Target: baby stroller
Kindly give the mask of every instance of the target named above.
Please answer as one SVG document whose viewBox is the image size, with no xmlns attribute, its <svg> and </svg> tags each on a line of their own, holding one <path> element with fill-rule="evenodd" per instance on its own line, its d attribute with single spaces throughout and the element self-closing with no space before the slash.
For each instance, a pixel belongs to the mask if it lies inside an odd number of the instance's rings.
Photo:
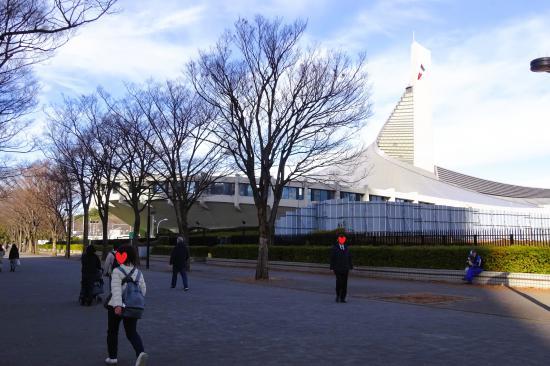
<svg viewBox="0 0 550 366">
<path fill-rule="evenodd" d="M 94 275 L 90 276 L 83 276 L 81 282 L 81 289 L 80 293 L 79 300 L 80 305 L 85 306 L 91 306 L 94 301 L 101 304 L 102 300 L 101 296 L 104 292 L 104 282 L 102 276 L 102 271 L 98 270 Z"/>
</svg>

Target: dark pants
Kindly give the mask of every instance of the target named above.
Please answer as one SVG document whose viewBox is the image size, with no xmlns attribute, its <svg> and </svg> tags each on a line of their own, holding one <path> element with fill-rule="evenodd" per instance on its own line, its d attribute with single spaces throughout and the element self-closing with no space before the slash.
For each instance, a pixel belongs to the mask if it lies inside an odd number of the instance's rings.
<svg viewBox="0 0 550 366">
<path fill-rule="evenodd" d="M 141 352 L 145 352 L 142 341 L 136 329 L 137 325 L 137 318 L 124 318 L 115 314 L 113 307 L 109 306 L 108 309 L 108 320 L 107 341 L 109 358 L 113 359 L 117 358 L 118 348 L 118 332 L 120 323 L 122 319 L 127 338 L 130 342 L 136 354 L 136 358 Z"/>
<path fill-rule="evenodd" d="M 188 281 L 186 272 L 184 268 L 178 269 L 174 267 L 173 266 L 172 279 L 171 286 L 174 287 L 176 287 L 178 273 L 180 274 L 182 279 L 184 288 L 188 288 Z"/>
<path fill-rule="evenodd" d="M 349 271 L 335 271 L 336 279 L 336 293 L 337 299 L 344 300 L 345 300 L 347 293 L 347 287 L 348 275 Z"/>
<path fill-rule="evenodd" d="M 16 267 L 17 259 L 11 259 L 10 262 L 10 270 L 11 272 L 15 272 Z"/>
<path fill-rule="evenodd" d="M 466 272 L 465 278 L 464 278 L 467 282 L 472 283 L 474 277 L 480 274 L 480 273 L 484 270 L 479 267 L 469 267 L 467 271 Z"/>
</svg>

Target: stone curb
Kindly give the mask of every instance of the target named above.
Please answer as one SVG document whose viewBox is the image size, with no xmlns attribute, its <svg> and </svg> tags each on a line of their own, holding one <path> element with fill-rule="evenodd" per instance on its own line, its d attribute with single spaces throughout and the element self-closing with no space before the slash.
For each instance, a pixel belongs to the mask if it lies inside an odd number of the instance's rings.
<svg viewBox="0 0 550 366">
<path fill-rule="evenodd" d="M 377 267 L 357 266 L 350 274 L 354 276 L 379 278 L 415 280 L 426 281 L 439 281 L 455 283 L 463 283 L 462 279 L 465 271 L 459 270 L 423 269 L 413 268 Z M 497 285 L 515 287 L 527 287 L 545 289 L 550 289 L 550 275 L 544 274 L 514 273 L 485 271 L 474 279 L 474 283 L 482 285 Z M 270 269 L 303 272 L 316 273 L 329 271 L 329 266 L 321 264 L 277 261 L 269 261 Z M 216 258 L 207 258 L 205 263 L 215 265 L 253 268 L 257 265 L 255 260 L 228 259 Z"/>
</svg>

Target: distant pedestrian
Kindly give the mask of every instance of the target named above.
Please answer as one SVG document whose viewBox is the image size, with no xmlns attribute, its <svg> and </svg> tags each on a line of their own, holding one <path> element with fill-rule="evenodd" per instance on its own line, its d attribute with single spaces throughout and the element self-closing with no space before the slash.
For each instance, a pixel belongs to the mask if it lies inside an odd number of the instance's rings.
<svg viewBox="0 0 550 366">
<path fill-rule="evenodd" d="M 146 285 L 142 273 L 135 267 L 136 263 L 136 256 L 135 249 L 131 246 L 127 245 L 119 246 L 115 259 L 120 265 L 112 271 L 111 278 L 111 296 L 107 304 L 108 316 L 107 344 L 108 348 L 108 357 L 105 361 L 106 364 L 117 364 L 118 342 L 118 334 L 120 322 L 122 321 L 125 329 L 126 336 L 134 349 L 137 358 L 135 366 L 145 366 L 148 356 L 145 352 L 142 340 L 137 331 L 137 325 L 138 319 L 135 315 L 125 311 L 127 307 L 123 300 L 123 296 L 128 293 L 127 290 L 129 283 L 136 284 L 142 296 L 146 295 Z"/>
<path fill-rule="evenodd" d="M 184 291 L 189 291 L 187 272 L 190 268 L 190 255 L 189 248 L 185 240 L 182 236 L 178 236 L 176 245 L 174 249 L 172 250 L 170 258 L 170 263 L 173 267 L 172 274 L 171 288 L 175 288 L 177 281 L 177 275 L 180 274 L 181 276 L 184 288 Z"/>
<path fill-rule="evenodd" d="M 9 254 L 10 266 L 10 272 L 15 272 L 15 268 L 20 264 L 19 253 L 18 249 L 16 245 L 17 244 L 12 244 Z"/>
<path fill-rule="evenodd" d="M 105 276 L 110 277 L 112 272 L 114 268 L 118 267 L 118 263 L 115 259 L 115 257 L 117 250 L 121 245 L 120 242 L 114 242 L 113 247 L 113 248 L 108 254 L 104 262 L 103 271 Z"/>
<path fill-rule="evenodd" d="M 5 254 L 5 251 L 2 245 L 0 243 L 0 272 L 2 272 L 3 258 Z"/>
<path fill-rule="evenodd" d="M 482 260 L 481 256 L 477 253 L 475 249 L 472 249 L 469 254 L 467 260 L 467 266 L 465 270 L 465 275 L 463 279 L 465 281 L 469 284 L 472 284 L 473 278 L 483 272 L 482 265 Z"/>
<path fill-rule="evenodd" d="M 90 306 L 96 296 L 103 292 L 103 284 L 101 263 L 93 245 L 88 245 L 85 250 L 81 258 L 81 290 L 79 300 L 81 305 L 85 305 Z M 99 287 L 101 291 L 95 290 Z"/>
<path fill-rule="evenodd" d="M 346 303 L 348 275 L 350 270 L 353 269 L 352 257 L 348 247 L 346 244 L 346 235 L 340 234 L 336 243 L 331 250 L 330 263 L 330 269 L 333 270 L 336 277 L 336 302 Z"/>
</svg>

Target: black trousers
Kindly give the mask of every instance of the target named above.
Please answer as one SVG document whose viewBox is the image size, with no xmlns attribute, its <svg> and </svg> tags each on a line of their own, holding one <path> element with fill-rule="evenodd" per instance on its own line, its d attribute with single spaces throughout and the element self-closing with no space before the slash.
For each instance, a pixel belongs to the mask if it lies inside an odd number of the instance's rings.
<svg viewBox="0 0 550 366">
<path fill-rule="evenodd" d="M 347 287 L 348 277 L 349 271 L 334 271 L 334 272 L 336 276 L 336 294 L 337 298 L 341 300 L 345 300 L 347 293 Z"/>
<path fill-rule="evenodd" d="M 141 352 L 145 352 L 141 338 L 137 332 L 137 318 L 124 318 L 115 314 L 113 307 L 109 306 L 108 309 L 108 320 L 107 341 L 109 358 L 116 359 L 118 351 L 118 335 L 120 322 L 122 321 L 123 323 L 127 339 L 129 340 L 136 354 L 136 358 Z"/>
</svg>

